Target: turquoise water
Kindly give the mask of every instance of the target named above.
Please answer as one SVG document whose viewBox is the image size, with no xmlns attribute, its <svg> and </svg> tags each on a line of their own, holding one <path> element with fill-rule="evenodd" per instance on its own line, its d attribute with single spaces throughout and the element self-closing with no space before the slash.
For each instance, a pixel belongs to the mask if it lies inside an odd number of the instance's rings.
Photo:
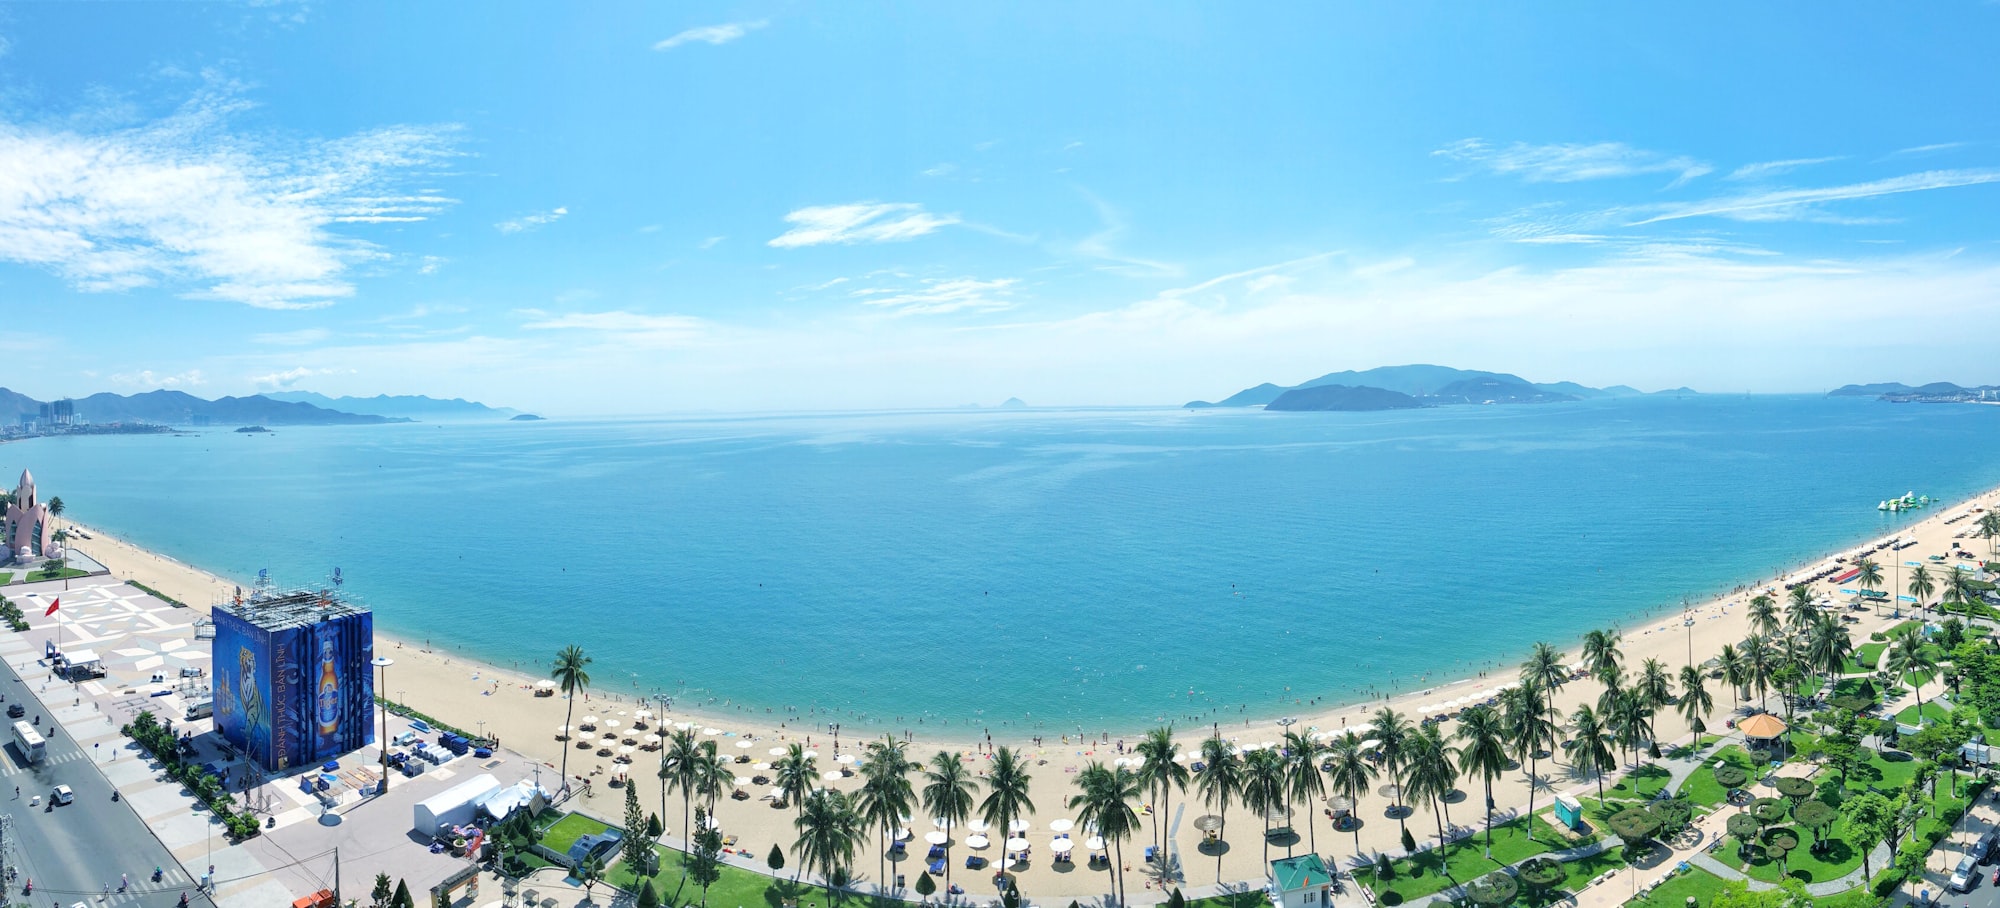
<svg viewBox="0 0 2000 908">
<path fill-rule="evenodd" d="M 1349 414 L 1153 410 L 882 413 L 650 421 L 288 429 L 269 436 L 51 438 L 0 447 L 0 468 L 27 468 L 80 519 L 231 577 L 269 568 L 281 583 L 316 584 L 336 565 L 385 630 L 534 673 L 565 642 L 588 649 L 599 688 L 676 695 L 720 711 L 819 708 L 848 728 L 990 727 L 998 734 L 1132 728 L 1159 718 L 1277 715 L 1317 696 L 1333 703 L 1470 672 L 1546 638 L 1569 644 L 1579 633 L 1747 583 L 1910 521 L 1874 511 L 1877 500 L 1911 489 L 1953 500 L 2000 484 L 2000 408 L 1781 397 L 1665 399 Z"/>
</svg>

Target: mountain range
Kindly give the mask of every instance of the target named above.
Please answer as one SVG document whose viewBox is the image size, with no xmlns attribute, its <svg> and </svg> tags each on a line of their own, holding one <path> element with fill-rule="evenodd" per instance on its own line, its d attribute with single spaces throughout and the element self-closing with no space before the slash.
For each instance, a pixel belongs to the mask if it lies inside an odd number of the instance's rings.
<svg viewBox="0 0 2000 908">
<path fill-rule="evenodd" d="M 163 389 L 130 395 L 100 393 L 72 400 L 77 417 L 98 425 L 119 422 L 139 422 L 183 426 L 205 421 L 217 424 L 306 425 L 356 425 L 411 421 L 406 419 L 331 410 L 305 403 L 275 400 L 263 396 L 227 397 L 209 401 L 180 391 Z M 43 402 L 0 387 L 0 421 L 14 423 L 22 416 L 38 416 Z"/>
<path fill-rule="evenodd" d="M 379 395 L 367 398 L 347 396 L 335 398 L 308 391 L 267 392 L 261 396 L 274 400 L 309 404 L 319 408 L 349 413 L 431 420 L 509 419 L 520 412 L 510 408 L 496 408 L 459 398 L 439 399 L 421 395 Z"/>
<path fill-rule="evenodd" d="M 1936 382 L 1914 387 L 1898 382 L 1850 384 L 1829 392 L 1829 397 L 1880 397 L 1894 399 L 1927 399 L 1952 400 L 1976 398 L 2000 393 L 2000 386 L 1991 385 L 1979 386 L 1962 386 L 1949 382 Z"/>
<path fill-rule="evenodd" d="M 1186 408 L 1241 407 L 1264 406 L 1268 409 L 1387 409 L 1376 405 L 1395 400 L 1377 395 L 1337 394 L 1293 397 L 1285 406 L 1273 406 L 1288 393 L 1338 385 L 1351 391 L 1377 390 L 1407 396 L 1419 406 L 1496 403 L 1541 403 L 1642 396 L 1647 393 L 1621 384 L 1599 389 L 1572 382 L 1534 383 L 1513 374 L 1460 369 L 1428 364 L 1412 364 L 1330 373 L 1290 387 L 1267 383 L 1245 389 L 1217 402 L 1191 401 Z M 1300 404 L 1333 402 L 1367 405 L 1363 406 L 1304 406 Z M 1662 394 L 1694 394 L 1682 387 Z"/>
</svg>

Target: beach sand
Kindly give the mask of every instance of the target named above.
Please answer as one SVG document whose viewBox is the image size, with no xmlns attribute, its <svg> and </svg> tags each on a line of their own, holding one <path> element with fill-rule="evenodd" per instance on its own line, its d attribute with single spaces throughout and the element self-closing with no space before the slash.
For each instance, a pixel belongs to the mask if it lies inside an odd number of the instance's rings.
<svg viewBox="0 0 2000 908">
<path fill-rule="evenodd" d="M 510 672 L 378 632 L 377 653 L 394 659 L 382 694 L 460 727 L 498 737 L 504 746 L 556 767 L 567 752 L 569 773 L 592 781 L 596 796 L 569 805 L 613 823 L 622 822 L 623 791 L 605 785 L 614 761 L 554 740 L 568 705 L 562 697 L 534 697 L 531 685 L 542 676 Z M 1039 899 L 1094 896 L 1109 890 L 1109 874 L 1079 864 L 1061 871 L 1050 864 L 1048 823 L 1075 816 L 1064 805 L 1074 793 L 1075 770 L 1094 760 L 1111 762 L 1144 731 L 1133 727 L 1103 743 L 1064 745 L 1046 737 L 1040 747 L 1018 740 L 1032 758 L 1033 856 L 1027 869 L 1017 873 L 1022 889 Z M 1657 623 L 1625 628 L 1622 647 L 1629 672 L 1654 657 L 1677 673 L 1691 649 L 1697 663 L 1748 634 L 1744 591 L 1692 606 L 1690 628 L 1677 610 Z M 202 610 L 230 596 L 238 583 L 132 545 L 86 525 L 95 538 L 74 544 L 124 579 L 131 579 Z M 768 761 L 767 748 L 808 740 L 819 752 L 820 770 L 836 769 L 834 739 L 810 717 L 786 717 L 785 727 L 754 723 L 739 715 L 701 715 L 676 706 L 660 725 L 682 720 L 738 734 L 716 737 L 721 753 Z M 1302 696 L 1294 711 L 1300 727 L 1326 730 L 1365 725 L 1373 711 L 1386 705 L 1417 721 L 1417 707 L 1471 694 L 1513 679 L 1512 669 L 1366 703 L 1316 709 Z M 1967 510 L 2000 506 L 2000 489 L 1954 505 L 1936 507 L 1923 522 L 1893 535 L 1919 541 L 1913 548 L 1873 555 L 1888 575 L 1907 583 L 1908 568 L 1892 574 L 1890 565 L 1948 551 L 1953 540 L 1980 553 L 1986 544 L 1970 537 L 1973 520 L 1944 521 Z M 722 801 L 717 815 L 740 849 L 761 857 L 775 841 L 791 847 L 793 813 L 754 799 Z M 1193 818 L 1207 812 L 1190 793 L 1176 793 L 1159 822 L 1172 828 L 1189 893 L 1215 882 L 1215 860 L 1199 852 Z M 1230 808 L 1223 881 L 1263 879 L 1259 822 L 1238 806 Z M 1390 803 L 1370 793 L 1359 807 L 1362 849 L 1397 850 L 1398 824 L 1383 815 Z M 1124 850 L 1128 886 L 1136 902 L 1153 886 L 1139 855 L 1152 839 L 1153 817 L 1143 815 L 1140 831 Z M 1536 807 L 1549 805 L 1553 793 L 1596 788 L 1561 762 L 1542 760 Z M 1276 715 L 1264 714 L 1220 725 L 1221 734 L 1247 746 L 1283 737 Z M 648 706 L 616 693 L 592 693 L 575 705 L 576 720 L 590 713 L 631 723 L 630 713 Z M 1327 833 L 1326 853 L 1347 861 L 1355 845 L 1350 833 L 1335 833 L 1321 810 L 1300 805 L 1295 824 L 1313 821 L 1313 835 Z M 650 812 L 661 808 L 656 753 L 641 750 L 632 769 L 642 803 Z M 941 749 L 958 750 L 983 775 L 985 742 L 942 740 L 924 737 L 909 748 L 920 761 Z M 987 873 L 964 870 L 964 855 L 996 856 L 993 849 L 973 853 L 961 845 L 953 849 L 953 879 L 977 897 L 992 893 Z M 1512 771 L 1495 784 L 1494 797 L 1502 812 L 1525 808 L 1529 794 L 1523 771 Z M 1599 685 L 1586 681 L 1566 685 L 1555 699 L 1565 715 L 1597 697 Z M 855 873 L 864 886 L 877 880 L 879 836 L 871 835 L 856 857 Z M 914 883 L 929 826 L 919 809 L 912 858 L 890 868 Z M 1857 648 L 1874 632 L 1895 623 L 1886 613 L 1852 612 L 1863 621 L 1850 627 Z M 1688 737 L 1685 723 L 1669 709 L 1654 720 L 1662 743 Z M 1718 730 L 1733 713 L 1730 692 L 1718 684 L 1709 688 L 1718 706 L 1708 725 Z M 1407 823 L 1420 842 L 1436 836 L 1428 809 L 1419 807 Z M 682 811 L 677 794 L 662 813 L 672 843 L 679 844 Z M 1460 828 L 1475 828 L 1482 822 L 1474 801 L 1451 814 Z M 1177 727 L 1183 747 L 1194 750 L 1211 726 Z M 1351 645 L 1334 632 L 1321 643 L 1329 655 Z M 837 753 L 857 755 L 862 742 L 843 734 Z M 599 679 L 615 677 L 620 666 L 592 665 Z M 1580 641 L 1552 641 L 1574 658 Z M 851 792 L 858 782 L 850 777 L 832 785 Z M 1466 778 L 1460 789 L 1476 793 L 1479 782 Z M 567 642 L 552 632 L 550 654 Z M 735 746 L 742 735 L 755 738 L 748 749 Z M 1871 540 L 1844 549 L 1848 553 L 1876 542 Z"/>
</svg>

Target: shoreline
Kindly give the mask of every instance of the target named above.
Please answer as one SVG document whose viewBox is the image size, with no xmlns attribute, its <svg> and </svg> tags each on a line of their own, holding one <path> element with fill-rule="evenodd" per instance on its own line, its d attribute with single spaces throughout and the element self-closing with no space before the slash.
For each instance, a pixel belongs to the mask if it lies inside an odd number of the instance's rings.
<svg viewBox="0 0 2000 908">
<path fill-rule="evenodd" d="M 1291 717 L 1311 729 L 1346 727 L 1349 717 L 1363 719 L 1375 709 L 1433 697 L 1466 685 L 1485 687 L 1485 680 L 1512 680 L 1511 666 L 1526 651 L 1495 654 L 1484 662 L 1493 668 L 1434 681 L 1422 680 L 1389 688 L 1361 699 L 1337 694 L 1302 695 L 1294 699 L 1297 709 L 1250 713 L 1247 709 L 1228 720 L 1231 728 L 1239 717 L 1245 729 Z M 1827 564 L 1888 540 L 1942 527 L 1945 518 L 1984 507 L 2000 507 L 2000 486 L 1949 503 L 1934 505 L 1922 519 L 1894 531 L 1867 534 L 1819 556 L 1801 560 L 1779 573 L 1734 586 L 1726 592 L 1687 599 L 1683 615 L 1713 618 L 1725 617 L 1733 602 L 1758 590 L 1783 586 Z M 781 736 L 800 733 L 802 719 L 814 721 L 805 734 L 826 734 L 825 727 L 841 724 L 841 713 L 831 707 L 742 707 L 735 713 L 708 708 L 692 695 L 669 695 L 667 708 L 658 712 L 682 715 L 704 726 L 752 725 Z M 189 607 L 206 611 L 232 588 L 248 586 L 84 523 L 65 519 L 65 524 L 82 528 L 95 538 L 78 547 L 111 569 L 112 575 L 154 585 L 96 554 L 88 546 L 101 542 L 140 562 L 147 558 L 202 579 L 216 594 L 200 600 L 168 592 Z M 472 669 L 475 676 L 526 689 L 545 677 L 485 659 L 377 629 L 384 655 L 415 654 L 430 657 L 445 666 L 461 665 Z M 904 738 L 943 747 L 973 747 L 983 744 L 1027 745 L 1051 737 L 1009 727 L 1011 719 L 1002 724 L 1003 732 L 988 728 L 970 735 L 955 730 Z M 1641 612 L 1597 624 L 1630 640 L 1683 629 L 1684 617 L 1660 614 L 1672 606 L 1660 603 Z M 1097 734 L 1084 736 L 1053 729 L 1053 737 L 1107 742 L 1122 737 L 1137 737 L 1160 723 L 1191 730 L 1202 724 L 1220 729 L 1222 719 L 1191 724 L 1186 718 L 1137 721 L 1128 727 L 1105 722 Z M 660 696 L 593 686 L 587 697 L 622 704 L 655 705 Z M 884 728 L 872 722 L 862 735 L 931 732 L 944 726 L 919 726 L 902 730 Z M 1579 644 L 1557 644 L 1566 661 L 1578 658 Z M 609 663 L 598 665 L 598 677 L 611 678 Z M 1506 679 L 1494 675 L 1495 670 L 1506 671 Z M 1590 627 L 1574 632 L 1578 639 Z"/>
</svg>

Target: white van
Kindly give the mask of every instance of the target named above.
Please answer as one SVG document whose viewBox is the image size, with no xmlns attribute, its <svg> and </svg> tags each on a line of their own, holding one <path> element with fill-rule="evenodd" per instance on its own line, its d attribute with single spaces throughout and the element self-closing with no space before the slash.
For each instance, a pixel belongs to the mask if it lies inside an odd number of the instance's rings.
<svg viewBox="0 0 2000 908">
<path fill-rule="evenodd" d="M 1948 882 L 1949 889 L 1963 893 L 1968 892 L 1972 888 L 1978 876 L 1977 859 L 1968 854 L 1958 863 Z"/>
</svg>

